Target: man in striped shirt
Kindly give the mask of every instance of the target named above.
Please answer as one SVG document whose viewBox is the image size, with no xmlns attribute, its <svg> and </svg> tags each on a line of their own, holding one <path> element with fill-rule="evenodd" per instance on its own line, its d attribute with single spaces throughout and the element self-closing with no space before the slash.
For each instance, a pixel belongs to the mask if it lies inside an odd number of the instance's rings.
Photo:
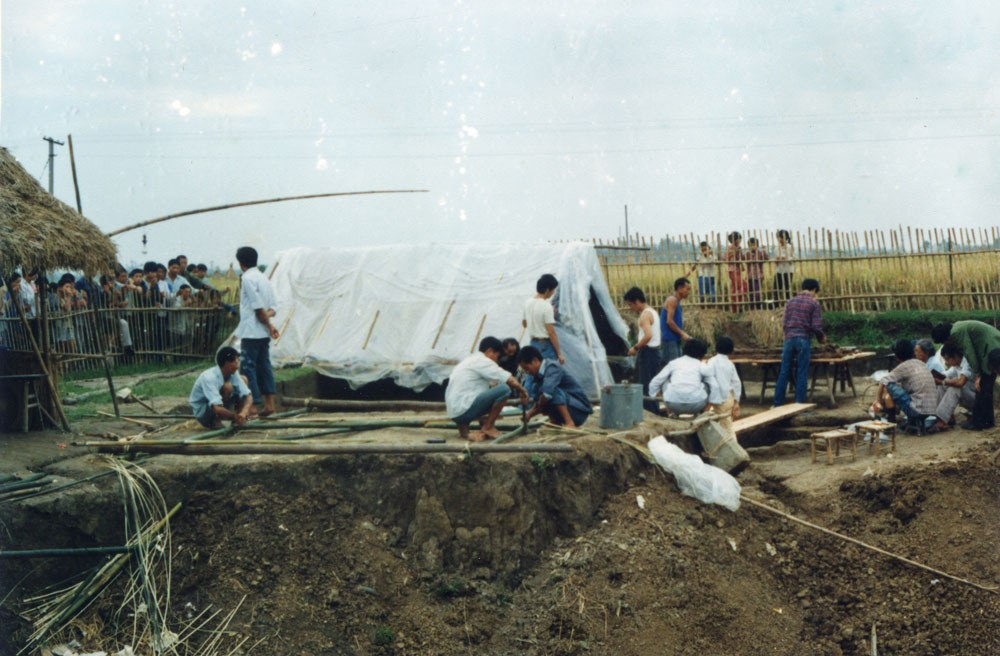
<svg viewBox="0 0 1000 656">
<path fill-rule="evenodd" d="M 797 361 L 795 391 L 795 403 L 805 403 L 808 386 L 808 371 L 811 354 L 811 338 L 814 334 L 820 343 L 825 343 L 826 338 L 822 330 L 822 312 L 816 297 L 819 291 L 819 284 L 817 280 L 810 278 L 803 280 L 801 293 L 787 302 L 784 314 L 783 327 L 785 338 L 783 348 L 781 368 L 776 384 L 774 399 L 774 407 L 785 404 L 786 389 L 792 369 L 793 361 Z"/>
</svg>

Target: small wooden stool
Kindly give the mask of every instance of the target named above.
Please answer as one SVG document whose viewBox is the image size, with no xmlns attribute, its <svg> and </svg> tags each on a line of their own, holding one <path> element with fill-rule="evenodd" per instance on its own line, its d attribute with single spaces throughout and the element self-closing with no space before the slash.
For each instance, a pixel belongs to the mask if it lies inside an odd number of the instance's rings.
<svg viewBox="0 0 1000 656">
<path fill-rule="evenodd" d="M 825 446 L 827 456 L 828 464 L 832 466 L 834 455 L 839 456 L 840 444 L 842 439 L 850 439 L 852 448 L 851 453 L 852 457 L 852 461 L 856 459 L 857 441 L 857 432 L 844 429 L 834 429 L 811 434 L 811 463 L 816 464 L 816 449 L 818 441 L 822 441 Z"/>
<path fill-rule="evenodd" d="M 896 454 L 896 436 L 897 424 L 889 422 L 879 421 L 861 422 L 855 426 L 857 441 L 866 436 L 872 437 L 869 446 L 869 453 L 873 448 L 876 458 L 880 453 L 880 433 L 887 433 L 891 442 L 891 452 Z"/>
</svg>

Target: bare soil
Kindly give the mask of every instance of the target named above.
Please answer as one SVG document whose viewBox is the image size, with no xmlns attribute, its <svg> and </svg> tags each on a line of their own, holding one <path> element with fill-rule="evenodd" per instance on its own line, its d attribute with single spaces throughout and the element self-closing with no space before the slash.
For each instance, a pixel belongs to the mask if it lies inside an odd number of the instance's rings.
<svg viewBox="0 0 1000 656">
<path fill-rule="evenodd" d="M 670 476 L 643 461 L 636 450 L 598 436 L 575 439 L 575 454 L 456 457 L 155 457 L 148 466 L 170 502 L 184 501 L 173 524 L 173 603 L 175 616 L 203 607 L 232 608 L 246 597 L 230 628 L 251 638 L 254 654 L 699 654 L 870 654 L 872 626 L 878 633 L 879 654 L 1000 654 L 1000 596 L 894 561 L 745 504 L 735 513 L 682 496 Z M 961 577 L 990 585 L 1000 584 L 1000 476 L 992 456 L 1000 444 L 1000 433 L 951 432 L 927 437 L 900 436 L 897 454 L 877 458 L 863 446 L 854 462 L 844 454 L 833 466 L 810 462 L 808 442 L 799 439 L 812 428 L 856 418 L 861 399 L 774 428 L 740 480 L 746 495 L 808 520 Z M 108 480 L 0 507 L 4 548 L 113 544 L 120 531 L 116 483 Z M 113 591 L 78 626 L 105 626 L 104 643 L 91 634 L 89 648 L 111 647 Z M 31 574 L 6 607 L 17 610 L 16 598 L 91 562 L 78 561 Z M 70 478 L 96 471 L 92 456 L 48 461 L 44 469 Z M 6 609 L 0 653 L 18 643 L 26 626 Z M 4 591 L 35 566 L 0 560 Z M 67 437 L 36 435 L 35 462 Z M 117 423 L 88 426 L 88 430 L 127 430 Z M 22 451 L 4 436 L 4 457 Z M 404 433 L 380 431 L 377 439 L 401 439 Z"/>
</svg>

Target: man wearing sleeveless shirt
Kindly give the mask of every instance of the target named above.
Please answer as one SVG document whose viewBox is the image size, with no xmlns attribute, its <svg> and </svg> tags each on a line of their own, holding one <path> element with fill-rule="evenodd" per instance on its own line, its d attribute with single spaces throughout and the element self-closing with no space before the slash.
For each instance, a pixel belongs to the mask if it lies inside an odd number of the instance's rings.
<svg viewBox="0 0 1000 656">
<path fill-rule="evenodd" d="M 662 364 L 664 365 L 681 356 L 683 344 L 691 339 L 690 335 L 683 331 L 683 316 L 681 304 L 681 300 L 687 299 L 691 292 L 691 284 L 687 278 L 682 277 L 677 279 L 674 284 L 675 293 L 667 298 L 660 312 L 659 321 L 661 331 L 662 353 Z"/>
<path fill-rule="evenodd" d="M 660 356 L 659 351 L 661 336 L 659 317 L 655 310 L 647 305 L 644 293 L 640 288 L 634 287 L 625 292 L 624 299 L 629 308 L 639 314 L 639 331 L 637 344 L 628 351 L 628 355 L 637 357 L 637 367 L 639 371 L 644 396 L 649 396 L 649 385 L 660 369 Z M 646 409 L 654 412 L 658 411 L 657 403 L 645 400 L 643 404 Z"/>
</svg>

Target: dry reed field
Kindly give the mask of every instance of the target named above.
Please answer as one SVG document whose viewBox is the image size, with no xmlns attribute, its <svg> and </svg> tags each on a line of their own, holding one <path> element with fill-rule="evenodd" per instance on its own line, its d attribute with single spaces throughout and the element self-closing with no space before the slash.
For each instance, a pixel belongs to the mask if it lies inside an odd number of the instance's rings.
<svg viewBox="0 0 1000 656">
<path fill-rule="evenodd" d="M 820 296 L 825 309 L 854 312 L 898 310 L 991 310 L 1000 308 L 999 228 L 927 230 L 900 227 L 894 230 L 847 232 L 818 229 L 792 233 L 794 271 L 791 286 L 796 293 L 804 278 L 817 278 L 821 287 Z M 726 235 L 718 233 L 668 236 L 662 239 L 639 236 L 608 242 L 593 240 L 599 252 L 609 290 L 624 311 L 623 295 L 634 284 L 645 290 L 648 303 L 658 308 L 673 291 L 673 280 L 685 275 L 692 281 L 693 293 L 687 304 L 729 313 L 780 308 L 784 299 L 775 286 L 776 261 L 772 258 L 778 243 L 774 231 L 741 230 L 744 252 L 750 237 L 755 237 L 772 259 L 764 261 L 759 301 L 745 291 L 735 293 L 728 271 L 730 264 L 722 259 L 726 249 Z M 702 240 L 708 241 L 714 252 L 715 298 L 699 293 L 695 258 Z"/>
</svg>

